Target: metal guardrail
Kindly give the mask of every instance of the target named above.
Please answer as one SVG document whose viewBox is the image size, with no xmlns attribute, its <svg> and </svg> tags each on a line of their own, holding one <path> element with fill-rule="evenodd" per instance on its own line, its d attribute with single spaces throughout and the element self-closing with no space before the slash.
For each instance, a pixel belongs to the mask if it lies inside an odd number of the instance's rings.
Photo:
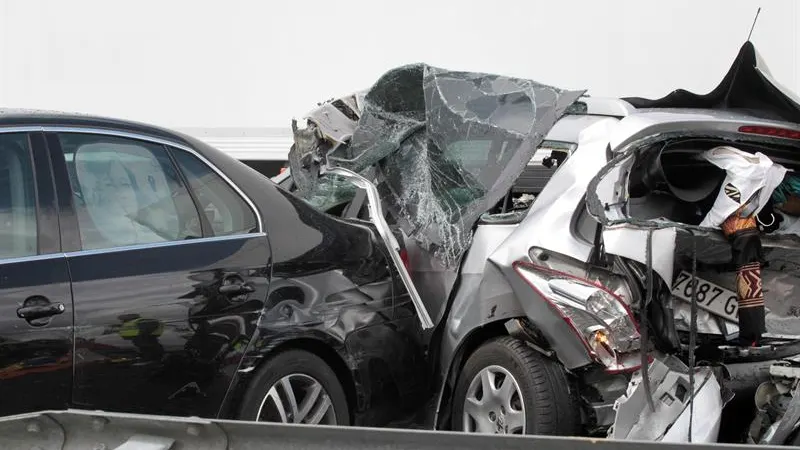
<svg viewBox="0 0 800 450">
<path fill-rule="evenodd" d="M 472 450 L 506 449 L 511 450 L 687 450 L 687 445 L 700 450 L 777 449 L 782 447 L 715 444 L 709 445 L 605 440 L 601 439 L 524 436 L 501 436 L 429 431 L 293 425 L 114 413 L 95 411 L 68 410 L 40 412 L 0 419 L 0 450 L 36 449 L 41 450 L 166 450 L 170 449 L 215 450 L 229 449 L 244 450 L 258 449 L 265 450 L 374 450 L 441 450 L 445 449 Z"/>
</svg>

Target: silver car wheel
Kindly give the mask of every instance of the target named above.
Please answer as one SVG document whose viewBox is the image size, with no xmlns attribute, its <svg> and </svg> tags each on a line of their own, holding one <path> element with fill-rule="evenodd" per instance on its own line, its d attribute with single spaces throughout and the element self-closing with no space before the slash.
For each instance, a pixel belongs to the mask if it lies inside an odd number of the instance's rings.
<svg viewBox="0 0 800 450">
<path fill-rule="evenodd" d="M 496 434 L 525 434 L 525 409 L 519 384 L 509 371 L 500 366 L 493 365 L 485 368 L 478 373 L 473 379 L 467 390 L 467 394 L 464 400 L 463 430 L 469 432 Z"/>
<path fill-rule="evenodd" d="M 314 424 L 333 425 L 337 424 L 336 414 L 331 400 L 328 393 L 317 380 L 307 375 L 295 373 L 285 376 L 271 386 L 261 403 L 256 420 L 263 421 L 302 424 Z"/>
</svg>

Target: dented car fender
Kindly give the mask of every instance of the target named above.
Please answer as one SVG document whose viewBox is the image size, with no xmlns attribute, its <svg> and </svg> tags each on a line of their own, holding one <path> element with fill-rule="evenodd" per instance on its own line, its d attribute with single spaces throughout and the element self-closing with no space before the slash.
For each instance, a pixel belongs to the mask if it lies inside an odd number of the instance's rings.
<svg viewBox="0 0 800 450">
<path fill-rule="evenodd" d="M 424 385 L 423 338 L 414 308 L 396 271 L 391 270 L 389 252 L 374 229 L 367 224 L 348 222 L 320 212 L 298 198 L 275 187 L 269 186 L 256 195 L 271 196 L 273 208 L 266 225 L 270 240 L 283 244 L 273 254 L 269 291 L 265 306 L 257 320 L 248 324 L 256 332 L 245 349 L 218 416 L 237 419 L 241 401 L 253 385 L 254 375 L 265 368 L 271 358 L 280 351 L 291 348 L 306 350 L 325 360 L 338 376 L 347 394 L 354 424 L 375 426 L 387 423 L 399 411 L 415 408 L 424 401 L 428 388 Z M 296 217 L 292 227 L 285 226 L 284 217 Z"/>
<path fill-rule="evenodd" d="M 553 177 L 532 205 L 529 212 L 519 227 L 520 231 L 509 238 L 493 258 L 506 265 L 511 260 L 527 257 L 528 250 L 534 247 L 546 249 L 584 262 L 588 261 L 593 249 L 592 243 L 579 238 L 572 232 L 574 220 L 580 209 L 584 208 L 584 197 L 590 181 L 607 163 L 606 151 L 609 144 L 609 137 L 620 121 L 614 118 L 606 118 L 591 125 L 581 132 L 578 141 L 578 148 Z"/>
</svg>

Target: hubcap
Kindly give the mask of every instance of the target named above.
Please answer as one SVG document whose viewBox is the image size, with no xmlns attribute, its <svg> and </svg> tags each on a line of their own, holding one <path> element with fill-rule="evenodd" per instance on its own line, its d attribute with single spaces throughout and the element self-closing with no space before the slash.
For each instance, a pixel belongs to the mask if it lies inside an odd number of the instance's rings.
<svg viewBox="0 0 800 450">
<path fill-rule="evenodd" d="M 310 376 L 303 374 L 291 374 L 282 378 L 272 386 L 262 400 L 258 413 L 257 421 L 264 421 L 303 424 L 313 424 L 336 425 L 336 416 L 333 405 L 328 394 L 319 382 Z"/>
<path fill-rule="evenodd" d="M 525 411 L 520 389 L 516 380 L 507 370 L 499 366 L 489 366 L 480 371 L 473 379 L 468 388 L 464 402 L 463 429 L 468 432 L 495 434 L 525 434 Z"/>
</svg>

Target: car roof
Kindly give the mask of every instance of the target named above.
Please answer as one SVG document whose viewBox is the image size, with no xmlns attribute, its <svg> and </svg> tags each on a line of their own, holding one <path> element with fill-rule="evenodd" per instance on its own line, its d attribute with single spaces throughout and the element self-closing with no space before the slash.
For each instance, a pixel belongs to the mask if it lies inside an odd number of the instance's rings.
<svg viewBox="0 0 800 450">
<path fill-rule="evenodd" d="M 190 145 L 194 143 L 193 139 L 181 133 L 152 125 L 134 121 L 79 113 L 30 109 L 0 108 L 0 127 L 43 127 L 52 126 L 67 127 L 71 126 L 85 128 L 107 129 L 145 135 L 173 141 L 183 144 Z"/>
<path fill-rule="evenodd" d="M 769 119 L 749 114 L 746 110 L 722 109 L 669 108 L 642 108 L 634 111 L 630 116 L 636 116 L 661 117 L 665 121 L 673 121 L 682 119 L 712 120 L 745 122 L 751 122 L 763 125 L 775 126 L 787 128 L 800 128 L 800 124 L 785 121 L 778 119 Z"/>
<path fill-rule="evenodd" d="M 734 132 L 744 125 L 772 128 L 779 128 L 800 131 L 800 124 L 777 120 L 771 120 L 752 116 L 745 111 L 725 110 L 656 108 L 654 109 L 640 109 L 620 121 L 620 125 L 613 133 L 610 139 L 611 147 L 617 149 L 636 139 L 644 137 L 642 133 L 656 133 L 671 132 L 682 130 L 689 132 L 700 130 Z"/>
<path fill-rule="evenodd" d="M 126 133 L 134 137 L 151 138 L 157 141 L 187 147 L 199 153 L 216 167 L 223 170 L 226 174 L 240 180 L 244 177 L 248 178 L 247 188 L 242 187 L 251 199 L 255 196 L 254 191 L 265 190 L 264 183 L 265 179 L 270 187 L 275 185 L 267 178 L 228 154 L 194 137 L 175 131 L 149 124 L 128 120 L 79 113 L 26 109 L 0 108 L 0 129 L 18 127 L 28 129 L 45 128 L 49 127 L 85 129 L 88 133 L 92 130 L 109 131 L 113 134 Z"/>
</svg>

